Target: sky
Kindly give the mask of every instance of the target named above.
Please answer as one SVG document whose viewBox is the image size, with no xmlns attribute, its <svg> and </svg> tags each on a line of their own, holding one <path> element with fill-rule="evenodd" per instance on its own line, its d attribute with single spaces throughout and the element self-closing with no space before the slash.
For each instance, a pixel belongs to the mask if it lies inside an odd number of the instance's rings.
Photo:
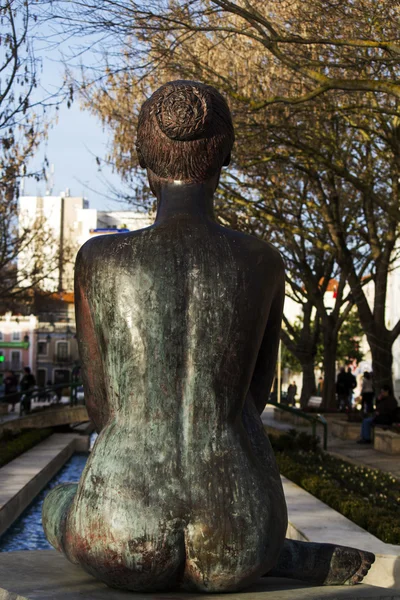
<svg viewBox="0 0 400 600">
<path fill-rule="evenodd" d="M 98 119 L 88 111 L 80 110 L 79 101 L 75 100 L 69 109 L 66 105 L 62 105 L 58 111 L 57 121 L 54 120 L 48 134 L 48 139 L 40 148 L 37 157 L 30 166 L 40 165 L 45 154 L 54 171 L 47 183 L 43 181 L 37 182 L 26 177 L 21 195 L 44 195 L 47 189 L 51 190 L 52 195 L 56 195 L 69 188 L 71 197 L 84 195 L 89 201 L 90 207 L 102 210 L 124 210 L 131 206 L 110 199 L 107 182 L 111 183 L 113 187 L 123 189 L 121 178 L 105 165 L 100 173 L 96 160 L 96 156 L 103 158 L 106 153 L 106 149 L 109 136 Z M 59 60 L 58 50 L 49 51 L 43 61 L 43 70 L 40 76 L 41 89 L 37 92 L 43 94 L 59 88 L 62 82 L 63 74 L 63 66 Z M 57 112 L 53 110 L 50 114 L 54 118 Z"/>
</svg>

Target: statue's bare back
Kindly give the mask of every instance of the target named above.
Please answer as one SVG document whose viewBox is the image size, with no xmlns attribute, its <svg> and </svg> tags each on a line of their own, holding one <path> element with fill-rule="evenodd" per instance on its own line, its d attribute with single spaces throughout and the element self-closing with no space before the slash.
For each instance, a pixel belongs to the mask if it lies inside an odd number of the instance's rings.
<svg viewBox="0 0 400 600">
<path fill-rule="evenodd" d="M 267 401 L 275 371 L 284 296 L 284 268 L 279 253 L 263 241 L 219 226 L 213 212 L 213 199 L 222 166 L 229 164 L 234 135 L 229 109 L 217 90 L 195 82 L 174 82 L 162 87 L 143 105 L 138 126 L 138 155 L 141 166 L 147 168 L 150 186 L 157 199 L 157 215 L 154 226 L 133 233 L 96 237 L 84 245 L 76 258 L 75 295 L 78 340 L 87 410 L 99 434 L 79 484 L 66 484 L 53 489 L 44 502 L 43 522 L 48 541 L 70 559 L 110 586 L 139 591 L 164 590 L 179 588 L 203 592 L 234 591 L 247 587 L 265 573 L 323 584 L 360 582 L 370 566 L 374 556 L 361 551 L 327 544 L 308 544 L 286 540 L 287 515 L 282 486 L 275 459 L 260 417 Z"/>
</svg>

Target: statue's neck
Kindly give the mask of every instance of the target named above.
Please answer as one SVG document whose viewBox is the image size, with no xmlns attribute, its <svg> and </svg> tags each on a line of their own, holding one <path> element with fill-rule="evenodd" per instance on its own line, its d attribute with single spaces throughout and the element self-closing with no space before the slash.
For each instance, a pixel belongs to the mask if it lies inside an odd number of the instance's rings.
<svg viewBox="0 0 400 600">
<path fill-rule="evenodd" d="M 190 183 L 170 182 L 172 183 L 162 183 L 157 191 L 157 208 L 156 223 L 160 223 L 166 220 L 177 216 L 184 215 L 193 220 L 215 220 L 213 205 L 213 200 L 214 188 L 206 183 Z"/>
</svg>

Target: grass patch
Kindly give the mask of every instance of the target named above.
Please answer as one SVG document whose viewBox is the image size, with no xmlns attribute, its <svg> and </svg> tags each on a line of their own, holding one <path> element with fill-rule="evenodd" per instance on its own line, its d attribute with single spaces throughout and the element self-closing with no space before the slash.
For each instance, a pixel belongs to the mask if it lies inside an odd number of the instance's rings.
<svg viewBox="0 0 400 600">
<path fill-rule="evenodd" d="M 299 434 L 294 430 L 281 436 L 270 436 L 280 471 L 283 475 L 384 542 L 394 544 L 400 544 L 400 482 L 389 474 L 376 470 L 350 464 L 321 451 L 318 445 L 312 437 L 304 433 Z"/>
<path fill-rule="evenodd" d="M 54 432 L 50 427 L 45 429 L 40 429 L 28 430 L 17 434 L 10 432 L 5 432 L 3 436 L 0 440 L 0 467 L 5 465 L 42 441 L 50 436 Z"/>
</svg>

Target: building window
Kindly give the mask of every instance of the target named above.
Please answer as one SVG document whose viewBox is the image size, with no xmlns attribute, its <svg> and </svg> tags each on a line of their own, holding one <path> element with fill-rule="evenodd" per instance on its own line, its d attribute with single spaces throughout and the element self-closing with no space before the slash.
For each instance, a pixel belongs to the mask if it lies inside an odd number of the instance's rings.
<svg viewBox="0 0 400 600">
<path fill-rule="evenodd" d="M 21 368 L 20 352 L 18 351 L 12 351 L 11 354 L 11 369 L 14 370 L 20 370 Z"/>
<path fill-rule="evenodd" d="M 37 350 L 38 355 L 45 356 L 47 355 L 47 342 L 45 341 L 38 341 Z"/>
<path fill-rule="evenodd" d="M 14 331 L 12 335 L 12 341 L 20 341 L 21 339 L 21 332 L 19 331 Z"/>
<path fill-rule="evenodd" d="M 3 334 L 0 330 L 0 341 L 3 341 L 4 337 L 3 339 Z"/>
<path fill-rule="evenodd" d="M 68 357 L 68 342 L 58 342 L 57 345 L 57 359 L 62 360 L 66 360 Z"/>
</svg>

